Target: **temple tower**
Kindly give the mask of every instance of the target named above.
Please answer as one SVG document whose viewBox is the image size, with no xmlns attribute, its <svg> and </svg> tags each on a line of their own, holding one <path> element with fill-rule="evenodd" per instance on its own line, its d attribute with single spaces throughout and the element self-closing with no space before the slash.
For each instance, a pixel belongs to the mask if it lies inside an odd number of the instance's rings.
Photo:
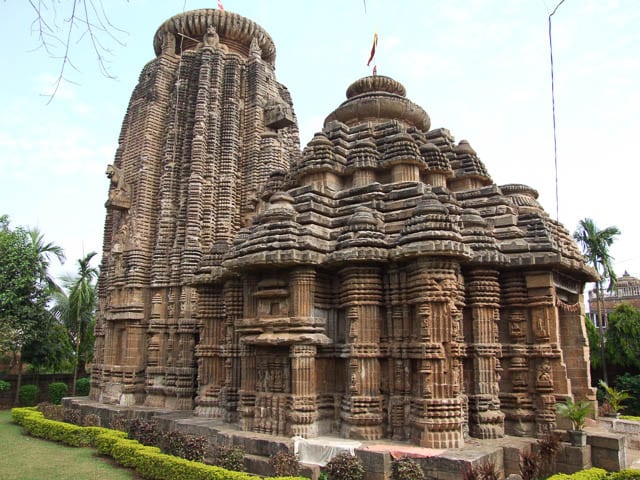
<svg viewBox="0 0 640 480">
<path fill-rule="evenodd" d="M 100 350 L 92 376 L 94 384 L 92 398 L 129 405 L 141 404 L 182 409 L 193 409 L 198 360 L 204 377 L 212 369 L 219 368 L 212 356 L 216 346 L 206 342 L 220 326 L 221 291 L 199 290 L 190 282 L 198 268 L 227 249 L 239 228 L 254 216 L 259 194 L 272 170 L 286 169 L 298 153 L 298 134 L 288 90 L 274 79 L 275 48 L 269 35 L 253 22 L 238 15 L 218 10 L 199 10 L 175 16 L 159 27 L 154 39 L 156 57 L 142 71 L 124 121 L 114 164 L 108 168 L 111 181 L 105 230 L 97 340 Z"/>
</svg>

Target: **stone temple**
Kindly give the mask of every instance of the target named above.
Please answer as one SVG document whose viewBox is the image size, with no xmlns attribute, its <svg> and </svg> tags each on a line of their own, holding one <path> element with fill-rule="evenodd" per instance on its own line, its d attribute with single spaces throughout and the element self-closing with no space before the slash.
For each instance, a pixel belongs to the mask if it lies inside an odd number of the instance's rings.
<svg viewBox="0 0 640 480">
<path fill-rule="evenodd" d="M 243 430 L 278 435 L 310 437 L 328 435 L 357 439 L 391 439 L 433 448 L 459 448 L 467 437 L 538 436 L 556 427 L 556 403 L 567 398 L 595 399 L 590 383 L 588 350 L 583 319 L 583 284 L 595 277 L 565 228 L 543 211 L 533 188 L 520 184 L 496 185 L 473 148 L 443 128 L 432 129 L 428 113 L 406 97 L 405 87 L 385 75 L 361 78 L 347 87 L 346 100 L 327 116 L 321 131 L 301 151 L 292 98 L 274 74 L 276 50 L 271 37 L 256 23 L 228 11 L 198 10 L 177 15 L 160 26 L 154 38 L 156 57 L 143 68 L 125 116 L 114 163 L 106 169 L 111 182 L 107 204 L 91 399 L 106 404 L 171 408 L 236 424 Z"/>
</svg>

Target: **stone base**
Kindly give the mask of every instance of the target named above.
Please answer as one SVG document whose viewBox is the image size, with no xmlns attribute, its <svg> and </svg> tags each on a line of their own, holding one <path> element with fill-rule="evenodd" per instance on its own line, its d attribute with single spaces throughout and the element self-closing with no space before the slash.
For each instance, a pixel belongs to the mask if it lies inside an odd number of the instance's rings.
<svg viewBox="0 0 640 480">
<path fill-rule="evenodd" d="M 435 450 L 417 447 L 407 443 L 383 441 L 362 441 L 362 445 L 354 451 L 361 459 L 365 467 L 364 480 L 389 480 L 391 476 L 391 465 L 394 457 L 411 456 L 422 466 L 427 478 L 442 480 L 456 480 L 463 478 L 468 468 L 487 462 L 492 462 L 503 477 L 519 473 L 520 452 L 536 448 L 536 440 L 532 438 L 512 437 L 489 440 L 468 439 L 463 448 Z M 64 398 L 63 405 L 67 408 L 79 409 L 83 417 L 91 413 L 100 416 L 102 426 L 108 427 L 115 417 L 153 419 L 165 431 L 178 430 L 193 434 L 206 436 L 211 444 L 233 445 L 245 451 L 245 468 L 252 473 L 265 476 L 273 475 L 268 457 L 282 450 L 293 452 L 293 438 L 242 431 L 234 424 L 226 423 L 221 419 L 195 416 L 193 411 L 176 411 L 147 407 L 129 407 L 99 404 L 84 397 Z M 561 444 L 554 471 L 572 473 L 595 465 L 613 471 L 626 467 L 624 460 L 626 444 L 623 437 L 611 434 L 590 434 L 587 447 L 573 447 L 566 443 Z M 321 469 L 320 465 L 303 465 L 302 475 L 317 480 Z"/>
</svg>

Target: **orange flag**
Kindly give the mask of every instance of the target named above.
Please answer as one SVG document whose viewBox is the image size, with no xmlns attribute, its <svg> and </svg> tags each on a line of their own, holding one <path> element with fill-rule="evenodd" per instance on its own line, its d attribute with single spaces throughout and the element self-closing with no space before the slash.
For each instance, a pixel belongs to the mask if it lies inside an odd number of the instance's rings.
<svg viewBox="0 0 640 480">
<path fill-rule="evenodd" d="M 373 41 L 372 45 L 369 59 L 367 63 L 367 66 L 369 66 L 373 59 L 375 55 L 378 41 L 378 36 L 377 29 L 374 34 Z"/>
</svg>

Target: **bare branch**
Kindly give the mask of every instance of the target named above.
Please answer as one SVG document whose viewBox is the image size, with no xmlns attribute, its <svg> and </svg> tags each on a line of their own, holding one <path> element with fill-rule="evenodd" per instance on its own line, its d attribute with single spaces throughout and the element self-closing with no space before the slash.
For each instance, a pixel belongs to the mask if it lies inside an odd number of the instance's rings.
<svg viewBox="0 0 640 480">
<path fill-rule="evenodd" d="M 59 90 L 62 82 L 76 83 L 65 77 L 69 66 L 76 71 L 80 71 L 71 61 L 72 49 L 88 40 L 95 55 L 101 74 L 108 78 L 115 78 L 108 68 L 108 56 L 114 54 L 108 45 L 104 43 L 104 39 L 115 42 L 122 47 L 126 45 L 118 36 L 127 33 L 112 24 L 101 0 L 72 0 L 69 17 L 63 17 L 62 22 L 58 23 L 58 0 L 28 0 L 31 7 L 35 14 L 31 27 L 32 33 L 37 37 L 38 45 L 34 50 L 43 49 L 49 57 L 60 60 L 60 68 L 51 93 L 45 94 L 49 98 L 47 105 L 51 102 Z"/>
</svg>

